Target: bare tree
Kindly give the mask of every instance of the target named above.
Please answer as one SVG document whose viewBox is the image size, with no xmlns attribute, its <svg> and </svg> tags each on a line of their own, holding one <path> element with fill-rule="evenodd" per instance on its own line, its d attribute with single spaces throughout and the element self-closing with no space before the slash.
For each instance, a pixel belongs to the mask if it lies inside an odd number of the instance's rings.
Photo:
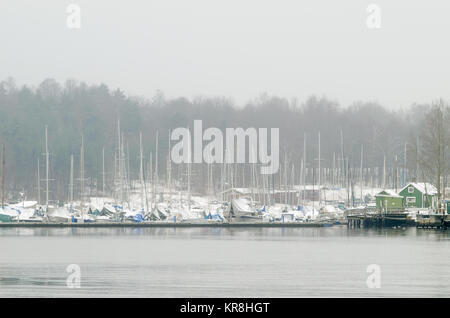
<svg viewBox="0 0 450 318">
<path fill-rule="evenodd" d="M 449 129 L 447 123 L 450 116 L 450 107 L 441 99 L 432 103 L 432 104 L 424 119 L 421 132 L 422 136 L 422 154 L 421 158 L 422 164 L 428 175 L 436 180 L 435 184 L 437 189 L 438 207 L 439 211 L 441 208 L 441 199 L 445 197 L 445 176 L 447 173 L 446 160 L 446 154 L 449 137 Z"/>
</svg>

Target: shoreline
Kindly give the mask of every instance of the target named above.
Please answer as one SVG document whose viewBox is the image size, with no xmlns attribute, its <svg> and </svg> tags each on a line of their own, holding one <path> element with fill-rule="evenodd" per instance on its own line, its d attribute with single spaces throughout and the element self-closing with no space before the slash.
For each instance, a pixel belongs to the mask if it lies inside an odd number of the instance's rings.
<svg viewBox="0 0 450 318">
<path fill-rule="evenodd" d="M 304 223 L 290 222 L 282 223 L 264 222 L 260 223 L 252 222 L 222 223 L 191 223 L 187 222 L 171 223 L 162 222 L 160 223 L 155 222 L 149 223 L 116 223 L 112 222 L 104 223 L 54 223 L 28 222 L 8 222 L 6 223 L 0 223 L 0 228 L 5 227 L 5 228 L 24 227 L 41 227 L 64 228 L 70 227 L 89 228 L 127 227 L 204 227 L 276 227 L 323 227 L 330 226 L 320 223 Z M 345 224 L 340 224 L 339 226 Z"/>
</svg>

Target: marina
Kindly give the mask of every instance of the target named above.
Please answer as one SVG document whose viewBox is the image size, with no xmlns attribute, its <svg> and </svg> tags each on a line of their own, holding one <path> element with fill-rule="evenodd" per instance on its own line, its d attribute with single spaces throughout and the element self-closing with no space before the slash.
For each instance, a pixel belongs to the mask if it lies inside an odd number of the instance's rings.
<svg viewBox="0 0 450 318">
<path fill-rule="evenodd" d="M 10 228 L 13 227 L 20 227 L 25 228 L 29 227 L 56 228 L 69 228 L 73 227 L 84 228 L 100 228 L 117 227 L 138 228 L 147 227 L 154 228 L 199 227 L 210 227 L 233 228 L 237 227 L 240 228 L 267 227 L 323 227 L 327 225 L 317 222 L 311 222 L 307 223 L 295 222 L 286 223 L 268 222 L 253 223 L 249 222 L 229 223 L 206 222 L 202 223 L 178 222 L 146 222 L 136 223 L 126 222 L 116 223 L 112 222 L 104 223 L 62 223 L 22 222 L 8 222 L 6 223 L 0 223 L 0 227 Z"/>
<path fill-rule="evenodd" d="M 20 199 L 15 202 L 6 202 L 6 148 L 2 146 L 2 185 L 0 215 L 0 226 L 15 227 L 51 226 L 58 227 L 173 227 L 326 227 L 345 224 L 349 227 L 390 227 L 415 226 L 422 229 L 429 228 L 447 229 L 449 225 L 450 200 L 445 199 L 445 188 L 438 190 L 433 184 L 426 182 L 406 182 L 407 169 L 405 160 L 401 179 L 397 169 L 388 174 L 384 158 L 382 172 L 363 168 L 364 152 L 361 146 L 360 169 L 353 169 L 346 165 L 336 166 L 336 156 L 333 154 L 332 168 L 324 168 L 321 164 L 321 136 L 318 132 L 317 164 L 314 160 L 313 169 L 307 169 L 305 155 L 301 160 L 297 175 L 295 164 L 284 154 L 276 179 L 274 175 L 263 174 L 261 165 L 252 163 L 242 164 L 232 162 L 197 164 L 195 173 L 191 160 L 178 164 L 172 163 L 171 154 L 167 154 L 164 174 L 159 170 L 160 144 L 158 130 L 155 137 L 155 151 L 151 152 L 146 165 L 144 157 L 143 136 L 139 132 L 137 179 L 132 178 L 129 155 L 119 119 L 117 123 L 117 150 L 114 154 L 114 168 L 112 178 L 106 178 L 105 161 L 105 149 L 102 149 L 102 167 L 101 191 L 98 184 L 86 176 L 85 161 L 85 141 L 82 134 L 79 156 L 79 179 L 75 178 L 74 156 L 70 155 L 69 184 L 67 188 L 68 199 L 54 199 L 51 183 L 56 180 L 50 179 L 50 162 L 48 126 L 45 124 L 44 135 L 45 178 L 41 177 L 41 164 L 38 158 L 36 190 L 31 196 L 37 195 L 36 200 L 28 200 L 25 192 L 20 193 Z M 200 185 L 192 179 L 199 174 L 206 178 L 206 183 Z M 172 134 L 169 130 L 168 149 L 171 149 Z M 304 154 L 306 152 L 306 134 L 303 139 Z M 184 151 L 190 154 L 191 150 L 189 145 Z M 393 188 L 387 186 L 389 177 Z M 346 161 L 345 156 L 341 157 L 342 164 Z"/>
</svg>

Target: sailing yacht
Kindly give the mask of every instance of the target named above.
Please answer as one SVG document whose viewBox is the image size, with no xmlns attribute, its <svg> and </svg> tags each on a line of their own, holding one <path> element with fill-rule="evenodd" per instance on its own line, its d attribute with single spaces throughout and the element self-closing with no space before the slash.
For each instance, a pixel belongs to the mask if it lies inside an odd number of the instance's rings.
<svg viewBox="0 0 450 318">
<path fill-rule="evenodd" d="M 235 199 L 232 199 L 231 206 L 231 210 L 230 208 L 229 215 L 230 221 L 247 222 L 254 222 L 263 221 L 263 212 L 256 209 L 251 199 L 252 198 L 243 197 Z"/>
<path fill-rule="evenodd" d="M 12 222 L 17 221 L 20 212 L 19 212 L 15 209 L 14 209 L 9 206 L 5 204 L 2 209 L 0 206 L 0 222 Z"/>
</svg>

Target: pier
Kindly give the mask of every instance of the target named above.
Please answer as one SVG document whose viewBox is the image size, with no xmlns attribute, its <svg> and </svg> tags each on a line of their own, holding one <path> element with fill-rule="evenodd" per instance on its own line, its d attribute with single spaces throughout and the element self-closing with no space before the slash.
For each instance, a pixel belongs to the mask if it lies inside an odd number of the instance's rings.
<svg viewBox="0 0 450 318">
<path fill-rule="evenodd" d="M 429 215 L 418 215 L 416 222 L 416 226 L 417 228 L 428 229 L 447 229 L 450 225 L 450 215 L 446 215 L 438 214 L 434 215 L 433 214 Z"/>
<path fill-rule="evenodd" d="M 411 226 L 416 225 L 416 222 L 410 218 L 407 217 L 407 214 L 403 213 L 390 213 L 386 214 L 365 214 L 351 215 L 347 217 L 347 226 L 351 228 L 381 227 Z"/>
<path fill-rule="evenodd" d="M 368 214 L 352 215 L 347 217 L 347 226 L 351 228 L 383 227 L 395 227 L 400 226 L 404 227 L 409 226 L 416 226 L 417 228 L 428 229 L 447 229 L 450 225 L 450 215 L 435 214 L 427 215 L 418 215 L 416 220 L 409 218 L 405 213 L 391 213 L 389 214 Z"/>
</svg>

